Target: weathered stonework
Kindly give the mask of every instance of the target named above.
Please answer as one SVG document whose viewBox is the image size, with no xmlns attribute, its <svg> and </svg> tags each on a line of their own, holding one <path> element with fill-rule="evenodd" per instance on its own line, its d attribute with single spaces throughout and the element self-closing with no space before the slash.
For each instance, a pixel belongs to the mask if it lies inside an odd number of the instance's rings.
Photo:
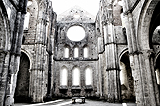
<svg viewBox="0 0 160 106">
<path fill-rule="evenodd" d="M 88 98 L 94 97 L 107 100 L 109 102 L 115 102 L 130 101 L 134 102 L 139 106 L 159 106 L 160 74 L 160 55 L 160 39 L 159 37 L 160 33 L 159 24 L 160 26 L 159 13 L 160 0 L 100 0 L 99 9 L 96 18 L 81 8 L 76 6 L 57 17 L 56 13 L 52 10 L 52 2 L 49 0 L 1 0 L 0 3 L 0 106 L 13 106 L 15 102 L 23 101 L 26 102 L 43 102 L 46 100 L 52 100 L 52 98 L 69 98 L 73 96 L 84 96 Z M 70 39 L 67 34 L 69 29 L 75 26 L 81 27 L 85 33 L 85 37 L 77 42 Z M 25 16 L 29 15 L 27 28 L 23 28 L 26 21 Z M 27 6 L 27 2 L 32 4 Z"/>
</svg>

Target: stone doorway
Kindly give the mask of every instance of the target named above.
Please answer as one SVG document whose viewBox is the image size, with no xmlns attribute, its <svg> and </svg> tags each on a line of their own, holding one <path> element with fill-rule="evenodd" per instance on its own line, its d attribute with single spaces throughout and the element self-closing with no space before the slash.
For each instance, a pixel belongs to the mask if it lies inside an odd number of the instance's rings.
<svg viewBox="0 0 160 106">
<path fill-rule="evenodd" d="M 121 89 L 121 95 L 122 101 L 127 102 L 125 101 L 130 102 L 135 102 L 135 98 L 134 87 L 134 80 L 132 76 L 132 73 L 130 65 L 129 54 L 128 52 L 125 52 L 120 59 L 120 71 L 121 69 L 120 73 Z"/>
<path fill-rule="evenodd" d="M 15 102 L 19 102 L 23 103 L 30 102 L 29 95 L 29 81 L 30 77 L 28 76 L 30 76 L 29 71 L 30 62 L 28 56 L 24 53 L 23 52 L 21 53 L 20 62 L 19 71 L 17 77 L 17 81 L 15 93 L 14 98 L 15 98 Z"/>
</svg>

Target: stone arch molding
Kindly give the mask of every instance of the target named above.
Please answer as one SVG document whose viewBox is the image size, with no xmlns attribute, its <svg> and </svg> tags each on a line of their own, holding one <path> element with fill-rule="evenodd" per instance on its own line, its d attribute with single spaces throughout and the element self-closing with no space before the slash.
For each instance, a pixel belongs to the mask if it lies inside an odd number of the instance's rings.
<svg viewBox="0 0 160 106">
<path fill-rule="evenodd" d="M 126 48 L 122 50 L 119 56 L 119 62 L 120 60 L 125 53 L 128 52 L 128 48 Z"/>
<path fill-rule="evenodd" d="M 156 67 L 156 63 L 158 58 L 160 55 L 160 50 L 155 57 L 154 60 L 154 67 Z"/>
<path fill-rule="evenodd" d="M 0 36 L 1 34 L 0 38 L 1 40 L 0 41 L 1 45 L 0 43 L 0 49 L 4 51 L 5 52 L 9 51 L 11 47 L 11 42 L 10 38 L 11 40 L 10 33 L 10 27 L 8 15 L 6 7 L 4 5 L 3 0 L 0 2 L 1 3 L 0 10 L 0 22 L 1 30 L 2 34 L 1 32 Z"/>
<path fill-rule="evenodd" d="M 142 8 L 140 13 L 140 17 L 138 23 L 139 23 L 138 26 L 137 37 L 138 43 L 140 47 L 139 49 L 141 50 L 145 50 L 150 49 L 149 40 L 149 33 L 150 25 L 153 13 L 156 6 L 160 0 L 145 0 Z"/>
<path fill-rule="evenodd" d="M 33 60 L 30 53 L 27 51 L 23 49 L 20 51 L 22 52 L 27 55 L 27 56 L 29 59 L 30 65 L 29 70 L 33 69 L 32 68 L 32 61 L 33 63 L 32 59 Z"/>
</svg>

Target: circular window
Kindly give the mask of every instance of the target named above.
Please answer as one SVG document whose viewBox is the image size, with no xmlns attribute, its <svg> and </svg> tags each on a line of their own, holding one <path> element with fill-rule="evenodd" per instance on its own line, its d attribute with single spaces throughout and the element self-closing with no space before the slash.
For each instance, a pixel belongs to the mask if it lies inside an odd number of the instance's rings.
<svg viewBox="0 0 160 106">
<path fill-rule="evenodd" d="M 80 26 L 73 26 L 69 28 L 67 34 L 67 36 L 70 40 L 75 41 L 82 41 L 80 40 L 84 39 L 85 35 L 85 30 Z"/>
</svg>

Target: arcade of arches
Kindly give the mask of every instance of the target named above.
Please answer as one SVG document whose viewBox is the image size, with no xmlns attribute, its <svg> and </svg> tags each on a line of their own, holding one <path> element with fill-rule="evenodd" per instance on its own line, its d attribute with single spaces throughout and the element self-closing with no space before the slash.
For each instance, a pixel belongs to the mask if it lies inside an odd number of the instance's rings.
<svg viewBox="0 0 160 106">
<path fill-rule="evenodd" d="M 100 0 L 99 6 L 99 10 L 96 16 L 92 16 L 87 12 L 79 7 L 75 7 L 58 16 L 53 10 L 51 0 L 0 0 L 0 106 L 14 106 L 14 102 L 42 102 L 56 98 L 70 98 L 74 96 L 82 96 L 89 98 L 103 99 L 109 102 L 133 102 L 137 104 L 137 106 L 160 106 L 160 33 L 160 13 L 159 9 L 160 5 L 160 0 Z"/>
</svg>

